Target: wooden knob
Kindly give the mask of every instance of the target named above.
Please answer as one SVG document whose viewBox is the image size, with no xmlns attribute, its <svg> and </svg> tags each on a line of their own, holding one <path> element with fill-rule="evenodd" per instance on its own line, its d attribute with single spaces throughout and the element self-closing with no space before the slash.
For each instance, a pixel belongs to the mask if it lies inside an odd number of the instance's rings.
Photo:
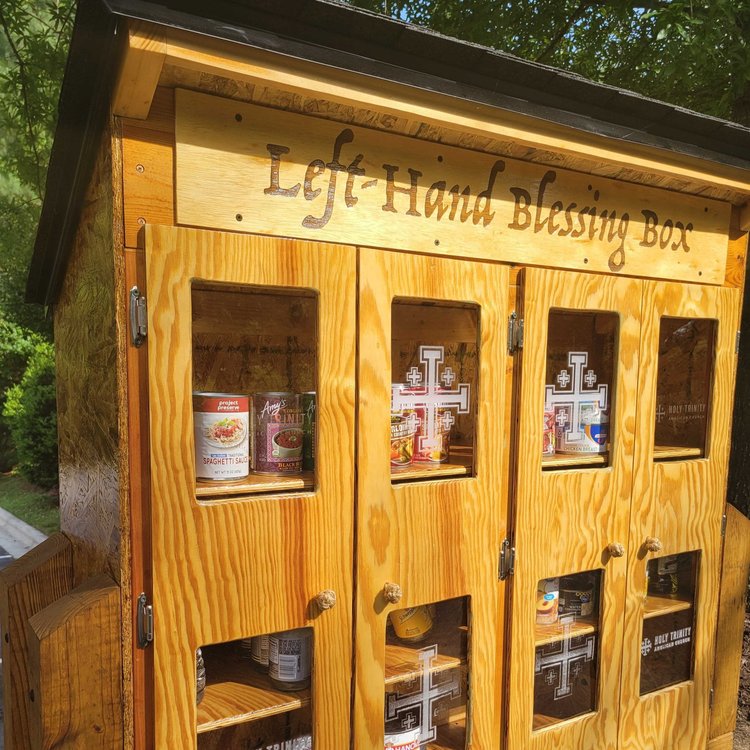
<svg viewBox="0 0 750 750">
<path fill-rule="evenodd" d="M 335 606 L 337 600 L 336 593 L 332 590 L 323 590 L 315 596 L 315 601 L 320 610 L 323 611 L 330 609 Z"/>
<path fill-rule="evenodd" d="M 655 553 L 661 551 L 663 547 L 662 543 L 658 538 L 652 537 L 647 537 L 644 543 L 644 546 L 647 551 Z"/>
<path fill-rule="evenodd" d="M 607 549 L 611 557 L 618 558 L 624 556 L 625 552 L 625 548 L 621 543 L 617 542 L 613 542 L 608 545 Z"/>
<path fill-rule="evenodd" d="M 397 604 L 401 600 L 403 593 L 401 587 L 395 583 L 387 582 L 383 589 L 383 595 L 387 602 L 393 604 Z"/>
</svg>

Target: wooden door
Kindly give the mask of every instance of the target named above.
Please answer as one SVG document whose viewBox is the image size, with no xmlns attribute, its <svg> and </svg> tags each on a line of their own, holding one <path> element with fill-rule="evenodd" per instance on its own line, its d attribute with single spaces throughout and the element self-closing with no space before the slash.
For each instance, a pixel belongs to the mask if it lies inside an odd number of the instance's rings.
<svg viewBox="0 0 750 750">
<path fill-rule="evenodd" d="M 416 742 L 424 748 L 490 748 L 499 744 L 501 693 L 496 649 L 501 587 L 497 573 L 499 544 L 505 533 L 506 481 L 501 469 L 508 446 L 504 430 L 507 269 L 498 265 L 360 249 L 359 367 L 356 643 L 354 746 L 361 750 L 383 747 L 385 735 L 395 742 Z"/>
<path fill-rule="evenodd" d="M 515 497 L 516 568 L 513 576 L 509 690 L 508 748 L 569 748 L 577 750 L 607 750 L 617 746 L 623 602 L 626 578 L 625 549 L 627 545 L 637 390 L 642 281 L 638 280 L 526 268 L 521 276 L 524 329 L 518 409 L 517 482 Z"/>
<path fill-rule="evenodd" d="M 642 338 L 639 357 L 641 365 L 629 555 L 621 701 L 620 747 L 636 750 L 691 750 L 706 747 L 717 613 L 721 549 L 721 525 L 724 508 L 736 358 L 735 347 L 740 301 L 738 290 L 653 282 L 644 285 Z"/>
<path fill-rule="evenodd" d="M 344 748 L 349 742 L 354 461 L 355 309 L 356 266 L 353 248 L 163 227 L 145 228 L 147 274 L 153 563 L 155 748 L 194 748 L 253 747 L 310 735 L 316 748 Z M 243 394 L 259 391 L 316 391 L 318 412 L 314 471 L 281 477 L 254 475 L 235 483 L 197 483 L 192 392 L 196 390 Z M 311 687 L 299 690 L 299 683 L 272 684 L 268 675 L 255 671 L 247 657 L 250 638 L 305 628 L 296 644 L 312 659 Z M 201 647 L 205 661 L 207 686 L 201 703 L 196 708 L 196 649 Z M 324 590 L 334 591 L 339 603 L 330 610 L 331 597 L 315 598 Z M 303 670 L 301 652 L 291 650 L 296 669 Z"/>
</svg>

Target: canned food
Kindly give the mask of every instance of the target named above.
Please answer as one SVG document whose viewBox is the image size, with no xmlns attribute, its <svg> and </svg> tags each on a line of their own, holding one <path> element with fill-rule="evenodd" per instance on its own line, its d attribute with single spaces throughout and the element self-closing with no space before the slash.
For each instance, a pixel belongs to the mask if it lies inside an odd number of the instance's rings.
<svg viewBox="0 0 750 750">
<path fill-rule="evenodd" d="M 545 405 L 544 410 L 543 446 L 542 455 L 549 456 L 555 454 L 555 414 L 553 406 Z"/>
<path fill-rule="evenodd" d="M 303 440 L 302 469 L 306 471 L 312 471 L 315 467 L 316 439 L 316 392 L 307 392 L 300 394 L 300 404 L 303 415 Z"/>
<path fill-rule="evenodd" d="M 409 642 L 418 642 L 424 639 L 432 629 L 434 622 L 433 618 L 427 606 L 420 606 L 391 612 L 389 618 L 394 629 L 396 636 L 400 639 Z"/>
<path fill-rule="evenodd" d="M 648 577 L 648 592 L 661 596 L 676 597 L 679 591 L 678 560 L 678 555 L 668 555 L 655 560 L 655 572 L 650 571 Z"/>
<path fill-rule="evenodd" d="M 198 479 L 216 481 L 228 481 L 241 479 L 249 475 L 249 451 L 248 446 L 249 424 L 249 399 L 247 395 L 195 392 L 193 398 L 196 475 Z"/>
<path fill-rule="evenodd" d="M 415 436 L 417 429 L 416 420 L 396 414 L 391 414 L 391 443 L 390 462 L 392 466 L 405 466 L 411 464 L 413 459 Z"/>
<path fill-rule="evenodd" d="M 589 576 L 570 576 L 561 580 L 559 593 L 558 612 L 560 616 L 571 615 L 577 618 L 592 616 L 594 609 L 594 585 Z"/>
<path fill-rule="evenodd" d="M 542 625 L 552 624 L 556 623 L 558 619 L 559 597 L 559 579 L 557 578 L 542 580 L 538 585 L 537 593 L 536 612 L 536 623 Z"/>
<path fill-rule="evenodd" d="M 199 704 L 202 700 L 204 696 L 206 685 L 206 669 L 201 649 L 199 647 L 196 651 L 196 704 Z"/>
<path fill-rule="evenodd" d="M 267 672 L 269 667 L 268 653 L 269 651 L 269 635 L 263 635 L 250 638 L 240 639 L 240 654 L 242 658 L 251 660 L 252 664 L 261 671 Z"/>
<path fill-rule="evenodd" d="M 609 432 L 609 415 L 594 403 L 581 403 L 579 423 L 576 427 L 582 437 L 577 440 L 568 440 L 568 433 L 571 429 L 570 414 L 572 410 L 569 406 L 555 407 L 556 430 L 555 439 L 555 450 L 564 453 L 602 453 L 607 452 Z M 565 413 L 565 418 L 561 415 Z"/>
<path fill-rule="evenodd" d="M 387 725 L 384 740 L 384 750 L 419 750 L 420 746 L 420 742 L 421 730 L 419 726 L 410 728 L 397 728 L 391 732 Z"/>
<path fill-rule="evenodd" d="M 255 472 L 263 474 L 283 475 L 300 473 L 302 469 L 303 431 L 303 415 L 299 405 L 299 395 L 292 393 L 278 392 L 254 393 L 253 400 L 253 467 Z"/>
<path fill-rule="evenodd" d="M 300 628 L 292 630 L 273 634 L 269 636 L 269 674 L 271 681 L 278 689 L 286 691 L 296 691 L 304 689 L 310 685 L 311 665 L 312 634 L 310 628 Z"/>
</svg>

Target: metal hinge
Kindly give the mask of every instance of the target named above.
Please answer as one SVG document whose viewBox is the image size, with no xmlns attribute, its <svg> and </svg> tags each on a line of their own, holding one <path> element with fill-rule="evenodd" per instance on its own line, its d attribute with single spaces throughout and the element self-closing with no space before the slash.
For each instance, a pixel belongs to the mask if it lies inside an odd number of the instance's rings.
<svg viewBox="0 0 750 750">
<path fill-rule="evenodd" d="M 523 348 L 524 328 L 524 320 L 518 317 L 518 315 L 515 311 L 511 313 L 508 322 L 508 353 L 511 354 Z"/>
<path fill-rule="evenodd" d="M 726 533 L 727 525 L 727 514 L 723 514 L 722 518 L 721 527 L 721 536 L 724 537 Z"/>
<path fill-rule="evenodd" d="M 502 542 L 499 555 L 498 570 L 498 576 L 499 580 L 506 580 L 508 576 L 513 574 L 515 569 L 515 547 L 511 546 L 510 540 L 506 538 Z"/>
<path fill-rule="evenodd" d="M 739 354 L 740 349 L 741 331 L 738 330 L 736 333 L 735 350 L 735 354 Z"/>
<path fill-rule="evenodd" d="M 140 347 L 146 339 L 147 333 L 147 313 L 146 298 L 140 292 L 137 286 L 133 286 L 130 291 L 130 308 L 129 313 L 130 321 L 131 343 L 136 347 Z"/>
<path fill-rule="evenodd" d="M 153 641 L 154 635 L 154 617 L 152 605 L 147 603 L 148 601 L 145 593 L 141 593 L 138 598 L 137 603 L 137 620 L 136 624 L 138 644 L 139 648 L 145 648 Z"/>
<path fill-rule="evenodd" d="M 711 688 L 709 692 L 709 711 L 713 710 L 714 702 L 714 688 Z"/>
</svg>

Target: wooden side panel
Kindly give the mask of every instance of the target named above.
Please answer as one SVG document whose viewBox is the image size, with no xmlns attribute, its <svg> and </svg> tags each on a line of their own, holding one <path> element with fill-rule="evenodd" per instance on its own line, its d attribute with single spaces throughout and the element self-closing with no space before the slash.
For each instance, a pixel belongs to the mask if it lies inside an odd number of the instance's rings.
<svg viewBox="0 0 750 750">
<path fill-rule="evenodd" d="M 707 747 L 707 750 L 734 750 L 734 740 L 733 733 L 729 733 L 709 740 Z"/>
<path fill-rule="evenodd" d="M 750 520 L 731 505 L 727 505 L 727 524 L 721 573 L 716 649 L 716 662 L 713 682 L 714 692 L 714 702 L 711 718 L 709 737 L 716 738 L 734 731 L 736 721 L 738 688 L 742 655 L 743 636 L 748 578 L 750 570 Z"/>
<path fill-rule="evenodd" d="M 154 662 L 155 748 L 194 748 L 196 743 L 195 650 L 198 646 L 306 626 L 314 628 L 313 731 L 317 747 L 342 748 L 348 745 L 351 666 L 352 599 L 354 458 L 355 258 L 352 248 L 147 226 L 146 243 L 149 308 L 149 359 L 153 582 L 155 617 Z M 200 503 L 196 500 L 192 402 L 191 280 L 195 278 L 221 283 L 301 288 L 318 292 L 318 408 L 317 489 L 313 492 Z M 331 588 L 341 603 L 321 614 L 309 604 L 316 593 Z"/>
<path fill-rule="evenodd" d="M 497 563 L 500 543 L 506 533 L 507 477 L 502 470 L 508 447 L 503 433 L 505 397 L 505 321 L 508 269 L 495 265 L 360 249 L 359 376 L 360 395 L 358 451 L 356 684 L 354 706 L 354 748 L 382 747 L 384 730 L 386 624 L 390 611 L 469 595 L 471 613 L 469 674 L 470 694 L 469 719 L 471 748 L 497 747 L 499 740 L 502 679 L 496 648 L 506 584 L 497 581 Z M 394 298 L 465 303 L 478 306 L 480 334 L 475 452 L 476 475 L 472 477 L 392 485 L 388 462 L 388 441 L 391 398 L 392 303 Z M 404 597 L 395 607 L 384 602 L 383 588 L 386 581 L 400 584 Z M 460 313 L 450 334 L 463 338 Z"/>
<path fill-rule="evenodd" d="M 591 748 L 613 750 L 617 747 L 618 704 L 622 642 L 622 602 L 625 590 L 625 558 L 611 558 L 606 549 L 611 542 L 627 544 L 628 509 L 632 484 L 632 465 L 642 281 L 525 268 L 522 289 L 525 346 L 522 351 L 517 454 L 519 458 L 516 497 L 515 540 L 518 562 L 513 579 L 513 603 L 510 653 L 509 748 Z M 609 312 L 618 315 L 619 324 L 614 355 L 616 381 L 610 384 L 614 394 L 610 416 L 615 432 L 607 468 L 542 471 L 543 419 L 550 308 L 561 310 Z M 598 636 L 598 681 L 595 711 L 534 731 L 536 590 L 541 580 L 585 571 L 600 571 L 603 578 Z"/>
<path fill-rule="evenodd" d="M 27 621 L 38 612 L 69 592 L 73 585 L 73 560 L 71 544 L 64 534 L 57 533 L 0 572 L 0 629 L 3 635 L 2 649 L 4 709 L 4 734 L 5 750 L 26 750 L 32 747 L 33 705 L 30 701 L 29 648 Z"/>
<path fill-rule="evenodd" d="M 121 122 L 122 138 L 124 213 L 125 246 L 131 248 L 138 247 L 138 233 L 145 224 L 174 225 L 173 159 L 174 155 L 174 90 L 159 87 L 155 95 L 148 118 L 142 121 L 124 118 Z"/>
<path fill-rule="evenodd" d="M 112 145 L 106 134 L 89 188 L 65 278 L 54 314 L 56 350 L 61 529 L 73 541 L 76 581 L 80 582 L 97 572 L 108 571 L 116 580 L 120 580 L 120 471 L 121 451 L 118 401 L 120 388 L 118 344 L 116 278 L 118 270 L 115 256 Z"/>
<path fill-rule="evenodd" d="M 122 683 L 122 654 L 120 640 L 120 588 L 107 575 L 94 577 L 33 616 L 28 622 L 32 708 L 32 746 L 37 750 L 48 750 L 61 747 L 86 750 L 123 748 Z"/>
<path fill-rule="evenodd" d="M 741 296 L 738 290 L 645 282 L 640 359 L 640 374 L 627 590 L 621 701 L 620 747 L 629 750 L 702 750 L 708 741 L 709 697 L 712 679 L 717 621 L 721 551 L 721 518 L 724 510 L 736 358 L 735 341 Z M 710 423 L 705 459 L 654 462 L 654 446 L 658 360 L 661 321 L 663 317 L 709 319 L 718 321 L 714 356 L 712 396 L 708 404 Z M 661 540 L 660 556 L 692 551 L 700 552 L 692 632 L 693 658 L 692 679 L 640 696 L 641 653 L 647 561 L 652 557 L 644 546 L 647 536 Z"/>
</svg>

